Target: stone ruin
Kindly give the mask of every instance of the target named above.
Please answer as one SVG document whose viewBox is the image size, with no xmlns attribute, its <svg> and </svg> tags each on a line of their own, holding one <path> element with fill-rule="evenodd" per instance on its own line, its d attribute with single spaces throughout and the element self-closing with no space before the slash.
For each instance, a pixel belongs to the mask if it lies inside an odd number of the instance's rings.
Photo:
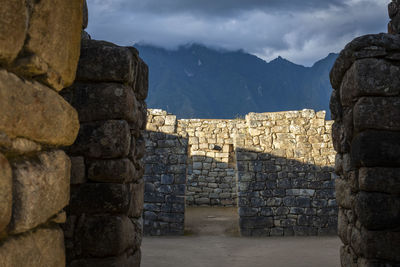
<svg viewBox="0 0 400 267">
<path fill-rule="evenodd" d="M 147 119 L 145 167 L 144 226 L 145 234 L 154 235 L 184 234 L 184 223 L 185 203 L 189 206 L 231 206 L 238 207 L 240 231 L 243 236 L 321 235 L 336 233 L 337 223 L 337 209 L 334 187 L 335 174 L 333 168 L 335 157 L 331 136 L 332 121 L 325 121 L 325 111 L 315 112 L 311 110 L 265 113 L 249 113 L 245 119 L 225 120 L 175 119 L 177 117 L 161 110 L 149 110 Z"/>
<path fill-rule="evenodd" d="M 35 1 L 31 0 L 0 0 L 0 266 L 87 266 L 140 266 L 140 247 L 143 225 L 149 234 L 181 234 L 185 202 L 189 205 L 239 205 L 241 232 L 247 235 L 322 234 L 331 231 L 336 222 L 336 206 L 333 198 L 332 147 L 337 151 L 334 170 L 340 177 L 335 179 L 338 210 L 338 233 L 343 243 L 340 253 L 342 266 L 400 266 L 400 190 L 399 186 L 400 144 L 400 17 L 398 0 L 389 3 L 388 34 L 369 35 L 357 38 L 342 51 L 331 72 L 332 92 L 331 107 L 334 124 L 323 121 L 320 115 L 282 113 L 279 119 L 270 114 L 250 114 L 242 121 L 179 120 L 168 114 L 149 114 L 150 131 L 142 132 L 146 124 L 147 67 L 133 47 L 120 47 L 107 42 L 91 40 L 89 35 L 83 31 L 88 21 L 86 3 L 82 0 Z M 307 142 L 291 131 L 307 131 L 315 126 L 317 132 L 308 136 Z M 290 128 L 294 121 L 302 119 L 304 115 L 310 128 Z M 143 201 L 145 201 L 144 224 L 141 220 Z M 147 149 L 146 159 L 147 170 L 141 160 Z M 296 143 L 301 144 L 301 149 L 289 149 Z M 313 155 L 315 143 L 321 154 Z M 307 150 L 311 158 L 297 153 Z M 332 131 L 332 146 L 328 135 Z M 173 154 L 166 156 L 174 146 Z M 163 166 L 151 166 L 161 162 Z"/>
</svg>

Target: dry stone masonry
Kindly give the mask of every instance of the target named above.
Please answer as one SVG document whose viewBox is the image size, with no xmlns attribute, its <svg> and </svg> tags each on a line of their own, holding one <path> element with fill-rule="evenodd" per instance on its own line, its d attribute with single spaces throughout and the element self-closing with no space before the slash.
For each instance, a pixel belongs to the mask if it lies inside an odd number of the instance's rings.
<svg viewBox="0 0 400 267">
<path fill-rule="evenodd" d="M 331 106 L 332 116 L 335 121 L 332 134 L 334 147 L 337 152 L 335 168 L 340 177 L 336 182 L 337 201 L 339 206 L 339 224 L 338 231 L 343 244 L 340 251 L 342 266 L 400 266 L 400 234 L 399 230 L 400 220 L 400 139 L 400 40 L 399 29 L 398 1 L 393 1 L 389 5 L 389 15 L 392 20 L 389 24 L 389 34 L 368 35 L 357 38 L 346 46 L 335 63 L 331 73 L 331 82 L 334 89 L 331 99 Z"/>
<path fill-rule="evenodd" d="M 72 267 L 89 266 L 140 266 L 141 253 L 140 248 L 142 236 L 142 217 L 144 186 L 142 178 L 144 170 L 141 160 L 145 151 L 145 144 L 141 133 L 146 124 L 146 105 L 148 70 L 146 64 L 142 61 L 133 47 L 122 47 L 103 41 L 92 40 L 87 34 L 83 34 L 81 51 L 75 83 L 61 94 L 77 110 L 81 124 L 78 136 L 74 144 L 66 149 L 71 158 L 72 165 L 71 188 L 71 198 L 67 211 L 68 218 L 64 228 L 67 257 L 67 265 Z"/>
<path fill-rule="evenodd" d="M 20 0 L 0 1 L 0 164 L 0 267 L 25 266 L 40 267 L 44 266 L 55 267 L 65 266 L 64 237 L 59 224 L 65 222 L 67 216 L 63 210 L 70 200 L 70 158 L 58 147 L 71 145 L 77 136 L 79 127 L 78 114 L 57 92 L 73 83 L 80 51 L 80 39 L 81 35 L 83 0 L 30 1 Z"/>
<path fill-rule="evenodd" d="M 145 184 L 144 207 L 144 232 L 151 235 L 180 235 L 184 233 L 184 219 L 185 203 L 184 203 L 186 187 L 187 140 L 176 133 L 176 116 L 168 115 L 165 111 L 157 110 L 148 110 L 148 128 L 144 135 L 146 142 L 145 171 L 144 180 Z"/>
<path fill-rule="evenodd" d="M 176 117 L 161 110 L 148 110 L 148 117 L 146 139 L 145 203 L 144 212 L 145 233 L 153 235 L 174 234 L 183 234 L 184 216 L 184 196 L 187 205 L 230 206 L 239 206 L 241 235 L 305 235 L 332 234 L 336 232 L 337 220 L 337 208 L 334 190 L 335 175 L 333 171 L 335 156 L 331 140 L 331 121 L 325 121 L 325 112 L 316 113 L 310 110 L 255 114 L 247 114 L 246 119 L 226 120 L 175 119 Z M 180 205 L 169 207 L 167 201 L 179 197 Z"/>
</svg>

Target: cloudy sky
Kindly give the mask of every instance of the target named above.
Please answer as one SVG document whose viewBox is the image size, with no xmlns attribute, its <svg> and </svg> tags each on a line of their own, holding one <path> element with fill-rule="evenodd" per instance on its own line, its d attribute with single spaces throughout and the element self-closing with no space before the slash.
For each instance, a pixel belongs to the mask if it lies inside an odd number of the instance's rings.
<svg viewBox="0 0 400 267">
<path fill-rule="evenodd" d="M 280 55 L 296 63 L 308 66 L 332 52 L 339 52 L 349 41 L 358 36 L 370 33 L 386 32 L 386 27 L 388 20 L 387 5 L 391 0 L 87 0 L 89 8 L 89 26 L 87 30 L 93 38 L 111 41 L 121 45 L 131 45 L 138 42 L 150 44 L 171 49 L 183 44 L 192 43 L 199 43 L 209 46 L 234 50 L 241 49 L 269 61 Z"/>
</svg>

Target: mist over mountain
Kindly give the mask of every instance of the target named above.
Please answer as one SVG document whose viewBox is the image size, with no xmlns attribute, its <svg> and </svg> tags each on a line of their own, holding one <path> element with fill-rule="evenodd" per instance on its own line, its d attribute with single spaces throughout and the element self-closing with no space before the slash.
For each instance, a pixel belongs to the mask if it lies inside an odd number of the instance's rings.
<svg viewBox="0 0 400 267">
<path fill-rule="evenodd" d="M 147 100 L 148 108 L 160 108 L 176 115 L 180 118 L 221 118 L 225 119 L 241 117 L 250 112 L 266 112 L 296 110 L 307 108 L 327 111 L 327 118 L 330 118 L 329 105 L 329 98 L 332 90 L 329 80 L 329 72 L 338 54 L 330 54 L 310 67 L 301 66 L 279 57 L 269 63 L 253 55 L 240 51 L 227 51 L 210 48 L 196 44 L 180 46 L 177 50 L 168 50 L 146 45 L 135 45 L 141 56 L 148 65 L 150 70 L 149 77 L 149 94 Z"/>
</svg>

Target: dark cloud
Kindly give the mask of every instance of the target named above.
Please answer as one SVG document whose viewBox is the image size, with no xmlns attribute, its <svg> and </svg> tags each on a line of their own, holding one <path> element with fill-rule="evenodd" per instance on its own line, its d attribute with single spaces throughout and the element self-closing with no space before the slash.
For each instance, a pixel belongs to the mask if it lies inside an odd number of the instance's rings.
<svg viewBox="0 0 400 267">
<path fill-rule="evenodd" d="M 131 8 L 137 11 L 143 11 L 155 13 L 161 13 L 166 14 L 184 12 L 207 15 L 223 15 L 235 13 L 240 13 L 244 11 L 252 11 L 256 10 L 261 11 L 274 11 L 285 12 L 307 10 L 315 10 L 328 8 L 333 6 L 342 7 L 347 6 L 346 0 L 133 0 L 129 1 L 120 2 L 120 6 L 124 8 Z"/>
<path fill-rule="evenodd" d="M 385 30 L 388 21 L 386 7 L 389 0 L 333 0 L 329 1 L 303 0 L 204 0 L 200 1 L 180 0 L 88 0 L 89 10 L 89 32 L 96 39 L 103 39 L 112 41 L 122 45 L 130 45 L 136 42 L 142 42 L 168 48 L 175 48 L 180 45 L 188 43 L 200 43 L 210 46 L 236 50 L 241 49 L 259 56 L 265 59 L 270 60 L 280 55 L 296 63 L 309 65 L 332 52 L 339 52 L 344 45 L 355 37 L 364 34 L 381 32 Z"/>
</svg>

